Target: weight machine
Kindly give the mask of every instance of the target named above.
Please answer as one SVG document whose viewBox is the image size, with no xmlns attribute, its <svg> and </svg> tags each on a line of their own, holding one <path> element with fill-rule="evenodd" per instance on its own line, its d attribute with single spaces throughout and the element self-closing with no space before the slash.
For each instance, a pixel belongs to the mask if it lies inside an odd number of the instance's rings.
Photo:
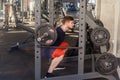
<svg viewBox="0 0 120 80">
<path fill-rule="evenodd" d="M 15 18 L 15 22 L 17 27 L 18 28 L 22 29 L 32 34 L 30 35 L 22 42 L 21 43 L 17 42 L 15 45 L 11 46 L 11 48 L 9 50 L 10 52 L 14 50 L 15 50 L 29 46 L 33 46 L 34 45 L 34 41 L 35 29 L 30 27 L 25 26 L 22 21 L 22 23 L 20 22 L 19 21 L 16 13 L 16 9 L 17 5 L 16 4 L 12 5 L 14 13 Z M 48 23 L 49 22 L 53 24 L 54 25 L 55 25 L 57 21 L 53 21 L 54 15 L 53 17 L 54 12 L 53 9 L 54 11 L 54 6 L 53 2 L 51 2 L 48 0 L 42 0 L 41 3 L 41 9 L 42 7 L 41 15 L 42 21 L 40 22 L 44 23 Z M 49 10 L 49 13 L 46 11 Z M 50 3 L 49 5 L 47 4 Z M 59 2 L 58 0 L 57 2 Z"/>
<path fill-rule="evenodd" d="M 9 13 L 11 4 L 8 2 L 5 4 L 5 20 L 3 28 L 7 31 L 8 31 L 9 25 Z"/>
<path fill-rule="evenodd" d="M 5 21 L 3 27 L 4 28 L 6 28 L 4 29 L 8 31 L 9 28 L 16 27 L 18 22 L 18 20 L 20 23 L 20 19 L 19 21 L 18 19 L 18 12 L 19 14 L 18 9 L 19 5 L 16 4 L 18 3 L 10 3 L 8 0 L 5 4 Z M 9 8 L 12 8 L 13 14 L 11 15 L 13 15 L 15 19 L 15 23 L 13 25 L 12 20 L 12 16 L 10 16 L 11 9 Z M 12 25 L 11 26 L 11 24 L 12 24 Z"/>
<path fill-rule="evenodd" d="M 80 24 L 79 31 L 79 44 L 78 48 L 81 48 L 79 49 L 78 50 L 78 73 L 74 75 L 63 76 L 59 77 L 55 77 L 44 79 L 41 78 L 41 56 L 42 58 L 41 53 L 41 47 L 42 47 L 39 42 L 38 38 L 38 34 L 39 35 L 42 35 L 40 34 L 42 29 L 41 28 L 42 28 L 41 17 L 41 1 L 39 0 L 35 0 L 35 11 L 36 29 L 35 31 L 37 35 L 35 37 L 35 80 L 80 80 L 87 79 L 98 78 L 102 77 L 107 79 L 110 80 L 115 80 L 119 79 L 114 77 L 112 74 L 107 75 L 103 75 L 93 70 L 92 72 L 88 73 L 84 73 L 84 64 L 86 49 L 85 51 L 86 47 L 85 45 L 86 43 L 86 23 L 93 29 L 92 33 L 94 36 L 97 31 L 101 31 L 106 32 L 106 29 L 102 30 L 104 28 L 96 28 L 100 25 L 98 25 L 91 19 L 93 18 L 89 16 L 89 12 L 87 12 L 86 7 L 86 5 L 87 1 L 85 0 L 80 0 L 81 6 L 80 4 L 80 9 L 79 24 Z M 104 37 L 107 39 L 103 40 L 106 42 L 101 44 L 99 44 L 100 39 L 99 38 L 101 38 L 101 36 L 99 35 L 97 35 L 98 38 L 97 38 L 98 42 L 96 41 L 95 45 L 96 43 L 99 47 L 100 45 L 101 52 L 103 55 L 98 58 L 97 62 L 99 63 L 100 59 L 100 58 L 104 59 L 104 58 L 101 57 L 104 57 L 106 58 L 107 54 L 109 56 L 108 58 L 114 58 L 115 60 L 113 61 L 117 62 L 116 61 L 115 57 L 113 57 L 113 54 L 112 57 L 109 57 L 112 55 L 110 55 L 107 53 L 106 52 L 106 46 L 104 44 L 109 41 L 109 37 Z M 91 36 L 93 39 L 94 42 L 96 38 Z M 109 33 L 105 33 L 105 34 L 109 36 Z M 51 20 L 51 23 L 53 23 L 53 20 Z M 49 1 L 52 2 L 53 2 L 53 0 Z M 40 31 L 37 29 L 41 29 Z M 100 68 L 99 65 L 98 68 Z M 40 41 L 41 43 L 41 38 Z M 115 66 L 116 67 L 119 65 Z M 107 70 L 106 72 L 108 73 Z M 39 26 L 40 28 L 38 28 Z M 73 46 L 72 48 L 74 48 Z M 104 54 L 105 52 L 106 54 Z M 52 13 L 53 15 L 53 12 Z M 38 33 L 39 31 L 39 34 Z M 115 70 L 116 72 L 116 69 Z"/>
</svg>

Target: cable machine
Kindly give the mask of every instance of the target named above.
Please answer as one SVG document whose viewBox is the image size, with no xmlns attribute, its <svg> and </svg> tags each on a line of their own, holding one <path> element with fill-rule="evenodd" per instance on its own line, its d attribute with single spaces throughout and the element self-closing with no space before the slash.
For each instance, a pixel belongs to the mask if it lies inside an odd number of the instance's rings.
<svg viewBox="0 0 120 80">
<path fill-rule="evenodd" d="M 42 79 L 41 74 L 41 64 L 42 66 L 41 61 L 41 47 L 39 43 L 36 38 L 38 37 L 36 35 L 35 38 L 35 80 L 82 80 L 87 79 L 100 78 L 102 78 L 100 77 L 105 78 L 109 80 L 118 80 L 112 75 L 102 75 L 94 70 L 93 71 L 88 73 L 84 73 L 84 64 L 86 49 L 86 23 L 93 28 L 95 28 L 99 25 L 96 25 L 92 18 L 91 16 L 90 18 L 90 14 L 91 13 L 87 12 L 86 6 L 87 0 L 80 0 L 80 10 L 79 15 L 80 13 L 79 20 L 79 25 L 80 23 L 79 32 L 79 38 L 78 53 L 78 73 L 73 75 L 63 76 L 59 77 L 55 77 L 44 79 Z M 35 13 L 36 29 L 35 31 L 37 35 L 38 33 L 37 34 L 38 29 L 37 27 L 42 25 L 41 20 L 41 0 L 35 0 Z M 101 50 L 102 53 L 106 52 L 106 46 L 100 46 Z M 54 1 L 52 0 L 49 2 L 53 3 Z M 51 22 L 53 23 L 52 19 Z M 53 14 L 53 12 L 50 13 Z M 102 44 L 97 44 L 100 45 Z M 52 5 L 51 7 L 53 7 Z"/>
</svg>

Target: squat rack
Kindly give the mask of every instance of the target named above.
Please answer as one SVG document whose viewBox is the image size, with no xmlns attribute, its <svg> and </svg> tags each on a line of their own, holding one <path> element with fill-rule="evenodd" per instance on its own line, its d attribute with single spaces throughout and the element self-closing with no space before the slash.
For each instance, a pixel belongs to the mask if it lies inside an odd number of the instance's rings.
<svg viewBox="0 0 120 80">
<path fill-rule="evenodd" d="M 80 0 L 80 11 L 79 22 L 80 26 L 79 31 L 79 46 L 77 46 L 82 48 L 80 50 L 79 48 L 78 55 L 78 74 L 71 75 L 58 77 L 55 77 L 44 79 L 41 78 L 41 64 L 42 66 L 41 61 L 41 48 L 38 47 L 39 45 L 35 39 L 35 80 L 80 80 L 87 79 L 98 78 L 102 77 L 110 80 L 116 80 L 115 77 L 114 77 L 111 75 L 102 75 L 97 72 L 94 71 L 89 73 L 84 73 L 84 63 L 85 51 L 86 45 L 85 47 L 86 35 L 86 22 L 91 26 L 96 26 L 96 25 L 92 20 L 87 14 L 87 11 L 86 6 L 87 0 Z M 43 0 L 35 0 L 35 17 L 36 25 L 35 25 L 36 27 L 42 24 L 41 21 L 41 1 Z M 54 3 L 54 0 L 49 1 L 52 3 Z M 53 10 L 53 7 L 52 8 Z"/>
</svg>

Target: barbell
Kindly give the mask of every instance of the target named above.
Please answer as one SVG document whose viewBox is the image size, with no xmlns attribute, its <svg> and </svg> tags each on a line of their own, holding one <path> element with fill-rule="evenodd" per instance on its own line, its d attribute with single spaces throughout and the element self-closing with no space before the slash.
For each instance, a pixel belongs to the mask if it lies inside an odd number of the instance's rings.
<svg viewBox="0 0 120 80">
<path fill-rule="evenodd" d="M 40 45 L 44 46 L 48 46 L 54 44 L 55 40 L 56 42 L 57 37 L 57 33 L 54 27 L 51 26 L 53 25 L 47 24 L 42 24 L 42 25 L 37 27 L 36 32 L 36 40 Z"/>
<path fill-rule="evenodd" d="M 42 25 L 37 27 L 36 32 L 36 40 L 40 45 L 47 46 L 51 45 L 55 42 L 57 38 L 57 34 L 56 30 L 52 25 L 48 24 L 42 24 Z M 94 45 L 99 46 L 105 45 L 109 42 L 110 36 L 110 35 L 109 31 L 105 28 L 101 27 L 96 27 L 98 28 L 93 29 L 89 36 L 90 36 L 90 39 Z"/>
<path fill-rule="evenodd" d="M 49 46 L 55 43 L 53 42 L 55 42 L 57 38 L 57 34 L 56 30 L 52 25 L 48 24 L 42 24 L 42 25 L 37 27 L 36 31 L 36 35 L 35 38 L 36 36 L 36 41 L 41 45 L 37 47 L 48 48 L 65 48 L 74 49 L 72 48 L 77 49 L 81 49 L 81 47 L 72 47 L 58 46 L 59 47 L 55 46 Z"/>
</svg>

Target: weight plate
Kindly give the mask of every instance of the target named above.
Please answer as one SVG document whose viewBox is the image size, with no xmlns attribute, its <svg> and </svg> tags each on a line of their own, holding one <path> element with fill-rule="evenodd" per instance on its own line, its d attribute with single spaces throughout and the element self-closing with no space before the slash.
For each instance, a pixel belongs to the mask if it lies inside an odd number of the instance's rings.
<svg viewBox="0 0 120 80">
<path fill-rule="evenodd" d="M 51 45 L 56 41 L 57 37 L 57 33 L 54 27 L 49 24 L 42 24 L 42 25 L 37 27 L 36 32 L 36 40 L 40 45 L 47 46 Z"/>
<path fill-rule="evenodd" d="M 94 29 L 92 30 L 94 31 L 92 31 L 90 36 L 91 38 L 92 43 L 96 45 L 96 46 L 100 46 L 104 45 L 108 43 L 110 38 L 110 34 L 108 30 L 102 27 L 98 27 Z"/>
<path fill-rule="evenodd" d="M 95 67 L 98 72 L 104 75 L 108 75 L 113 73 L 117 70 L 118 64 L 117 58 L 113 55 L 109 53 L 102 53 L 104 54 L 100 54 L 102 55 L 96 59 Z"/>
<path fill-rule="evenodd" d="M 96 18 L 95 23 L 101 27 L 104 27 L 104 25 L 101 20 L 97 19 Z"/>
</svg>

